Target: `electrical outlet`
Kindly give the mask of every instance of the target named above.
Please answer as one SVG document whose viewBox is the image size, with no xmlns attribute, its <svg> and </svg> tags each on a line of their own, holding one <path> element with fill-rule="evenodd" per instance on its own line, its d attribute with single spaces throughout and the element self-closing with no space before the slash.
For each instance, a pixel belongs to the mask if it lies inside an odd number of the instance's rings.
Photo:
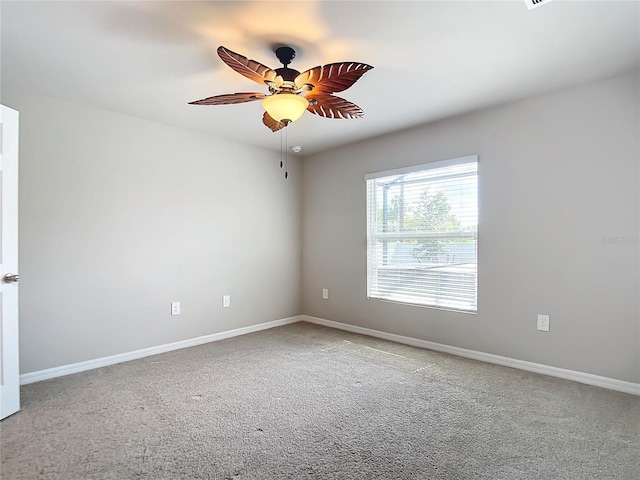
<svg viewBox="0 0 640 480">
<path fill-rule="evenodd" d="M 329 298 L 328 293 L 328 289 L 324 288 L 322 290 L 322 297 L 323 299 L 327 299 Z"/>
<path fill-rule="evenodd" d="M 171 314 L 172 316 L 176 315 L 180 315 L 181 311 L 181 307 L 180 302 L 171 302 Z"/>
<path fill-rule="evenodd" d="M 222 304 L 223 308 L 231 307 L 230 306 L 230 295 L 224 295 L 223 298 Z"/>
<path fill-rule="evenodd" d="M 550 328 L 550 315 L 538 314 L 537 319 L 537 329 L 541 331 L 545 331 L 548 332 Z"/>
</svg>

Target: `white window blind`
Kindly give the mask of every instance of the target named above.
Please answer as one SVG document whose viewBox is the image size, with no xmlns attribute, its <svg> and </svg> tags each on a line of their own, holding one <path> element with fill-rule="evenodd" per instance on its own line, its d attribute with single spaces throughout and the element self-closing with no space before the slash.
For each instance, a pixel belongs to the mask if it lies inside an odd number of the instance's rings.
<svg viewBox="0 0 640 480">
<path fill-rule="evenodd" d="M 477 155 L 366 175 L 367 191 L 367 283 L 368 297 L 405 303 L 473 312 L 477 312 L 477 229 L 478 219 L 477 196 Z"/>
</svg>

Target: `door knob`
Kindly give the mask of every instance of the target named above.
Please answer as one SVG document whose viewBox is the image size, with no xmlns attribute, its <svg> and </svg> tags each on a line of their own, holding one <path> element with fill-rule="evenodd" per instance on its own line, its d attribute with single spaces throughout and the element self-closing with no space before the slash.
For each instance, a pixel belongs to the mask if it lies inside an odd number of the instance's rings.
<svg viewBox="0 0 640 480">
<path fill-rule="evenodd" d="M 11 273 L 7 274 L 3 277 L 3 281 L 6 283 L 18 283 L 19 281 L 19 275 L 17 274 L 9 274 Z"/>
</svg>

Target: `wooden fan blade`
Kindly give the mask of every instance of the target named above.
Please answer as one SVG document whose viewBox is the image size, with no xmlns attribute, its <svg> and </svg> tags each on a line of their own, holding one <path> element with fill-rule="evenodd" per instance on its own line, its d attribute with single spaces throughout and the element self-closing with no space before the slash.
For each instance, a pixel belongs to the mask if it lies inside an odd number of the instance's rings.
<svg viewBox="0 0 640 480">
<path fill-rule="evenodd" d="M 308 95 L 306 97 L 310 104 L 307 110 L 314 114 L 329 118 L 347 119 L 356 118 L 362 118 L 364 114 L 363 110 L 357 105 L 342 98 L 328 94 Z"/>
<path fill-rule="evenodd" d="M 266 126 L 274 132 L 275 132 L 285 127 L 286 125 L 282 122 L 277 121 L 270 116 L 267 112 L 264 112 L 263 118 L 263 122 L 265 126 Z"/>
<path fill-rule="evenodd" d="M 297 88 L 300 89 L 307 85 L 313 85 L 313 93 L 333 93 L 343 91 L 350 87 L 365 73 L 375 67 L 366 64 L 353 62 L 342 62 L 315 67 L 299 74 L 294 81 Z"/>
<path fill-rule="evenodd" d="M 242 92 L 244 93 L 239 93 L 219 95 L 210 97 L 196 101 L 190 102 L 188 104 L 199 105 L 223 105 L 244 103 L 254 101 L 265 99 L 266 94 L 258 92 Z"/>
<path fill-rule="evenodd" d="M 217 50 L 219 57 L 231 68 L 242 75 L 258 83 L 263 84 L 267 81 L 272 82 L 274 81 L 277 75 L 275 71 L 264 65 L 232 51 L 220 45 Z"/>
</svg>

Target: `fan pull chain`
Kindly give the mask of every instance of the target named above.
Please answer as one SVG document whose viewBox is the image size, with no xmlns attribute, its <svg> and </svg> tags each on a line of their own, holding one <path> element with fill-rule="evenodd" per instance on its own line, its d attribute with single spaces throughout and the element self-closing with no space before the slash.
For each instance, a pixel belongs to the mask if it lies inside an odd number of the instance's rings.
<svg viewBox="0 0 640 480">
<path fill-rule="evenodd" d="M 288 177 L 288 128 L 286 127 L 284 128 L 285 144 L 284 154 L 285 156 L 285 174 L 284 176 L 286 180 Z"/>
<path fill-rule="evenodd" d="M 286 180 L 288 177 L 288 133 L 287 124 L 285 127 L 280 129 L 281 138 L 280 140 L 281 146 L 280 144 L 281 149 L 280 162 L 280 169 L 284 168 L 285 172 L 284 177 Z"/>
<path fill-rule="evenodd" d="M 283 158 L 284 160 L 284 146 L 283 148 L 284 142 L 284 133 L 281 128 L 280 132 L 281 134 L 280 143 L 282 144 L 280 145 L 281 149 L 280 154 L 281 152 L 280 159 L 280 168 L 282 169 L 284 165 Z"/>
</svg>

